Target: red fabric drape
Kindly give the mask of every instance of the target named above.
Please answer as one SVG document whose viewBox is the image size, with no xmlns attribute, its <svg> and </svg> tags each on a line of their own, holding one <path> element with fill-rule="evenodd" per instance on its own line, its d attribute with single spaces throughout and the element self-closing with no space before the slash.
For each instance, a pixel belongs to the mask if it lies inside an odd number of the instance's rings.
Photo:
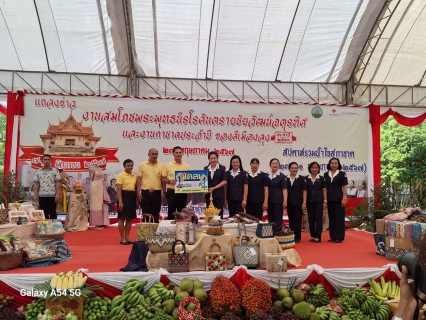
<svg viewBox="0 0 426 320">
<path fill-rule="evenodd" d="M 329 295 L 330 297 L 334 297 L 335 295 L 335 289 L 327 279 L 322 275 L 319 275 L 314 269 L 308 277 L 304 282 L 304 283 L 317 285 L 318 284 L 322 284 Z"/>
<path fill-rule="evenodd" d="M 243 286 L 244 286 L 246 282 L 252 278 L 246 271 L 245 269 L 241 268 L 239 268 L 235 274 L 230 278 L 230 281 L 235 284 L 235 285 L 240 291 Z"/>
<path fill-rule="evenodd" d="M 374 185 L 380 184 L 381 178 L 381 173 L 380 150 L 380 126 L 381 122 L 380 111 L 380 106 L 371 104 L 369 107 L 370 125 L 371 123 L 372 133 L 373 169 L 374 175 L 373 174 Z"/>
<path fill-rule="evenodd" d="M 394 272 L 393 273 L 389 267 L 382 275 L 386 281 L 391 281 L 395 280 L 396 284 L 399 285 L 400 281 L 400 279 L 398 275 Z M 376 282 L 380 282 L 381 275 L 375 279 Z"/>
<path fill-rule="evenodd" d="M 385 122 L 389 116 L 393 116 L 396 121 L 400 124 L 406 126 L 416 126 L 422 123 L 426 118 L 426 113 L 423 114 L 417 117 L 412 118 L 404 116 L 399 113 L 394 111 L 390 108 L 389 110 L 380 116 L 380 122 L 381 124 Z"/>
<path fill-rule="evenodd" d="M 8 92 L 7 99 L 7 104 L 8 106 L 7 110 L 6 133 L 5 153 L 4 166 L 4 171 L 6 172 L 10 171 L 10 165 L 11 165 L 10 161 L 12 146 L 13 135 L 14 119 L 14 115 L 24 115 L 24 98 L 25 94 L 23 91 L 19 91 L 16 93 L 12 92 Z M 19 146 L 19 140 L 18 143 Z M 19 152 L 19 150 L 16 151 Z"/>
<path fill-rule="evenodd" d="M 14 296 L 14 300 L 12 301 L 11 306 L 12 308 L 16 309 L 22 306 L 22 305 L 31 303 L 33 301 L 38 299 L 36 298 L 25 296 L 21 296 L 20 292 L 12 288 L 5 283 L 1 281 L 0 282 L 0 292 L 12 296 Z"/>
<path fill-rule="evenodd" d="M 7 108 L 0 104 L 0 113 L 5 114 L 3 115 L 7 115 Z"/>
<path fill-rule="evenodd" d="M 88 278 L 86 282 L 88 284 L 95 285 L 95 284 L 100 286 L 103 287 L 103 290 L 99 290 L 95 291 L 96 296 L 104 297 L 108 297 L 112 300 L 115 296 L 120 295 L 123 291 L 107 284 L 98 281 L 88 276 Z M 83 274 L 86 275 L 88 274 Z"/>
</svg>

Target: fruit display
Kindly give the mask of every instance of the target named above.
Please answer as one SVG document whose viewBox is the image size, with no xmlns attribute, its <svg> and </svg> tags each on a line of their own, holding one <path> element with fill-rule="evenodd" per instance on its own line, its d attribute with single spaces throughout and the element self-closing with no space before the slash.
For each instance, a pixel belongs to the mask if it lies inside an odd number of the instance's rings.
<svg viewBox="0 0 426 320">
<path fill-rule="evenodd" d="M 194 319 L 215 320 L 375 320 L 387 320 L 390 313 L 388 306 L 384 304 L 384 300 L 398 297 L 399 287 L 395 281 L 385 281 L 382 276 L 379 284 L 370 278 L 370 288 L 343 289 L 332 300 L 322 284 L 315 285 L 303 283 L 297 285 L 293 282 L 288 288 L 278 288 L 276 295 L 265 281 L 255 278 L 250 279 L 239 289 L 231 280 L 223 276 L 218 276 L 212 281 L 210 293 L 205 292 L 203 283 L 199 279 L 183 278 L 179 285 L 171 284 L 167 286 L 159 281 L 147 288 L 147 282 L 132 277 L 124 284 L 122 292 L 111 300 L 106 297 L 96 297 L 90 285 L 86 285 L 82 272 L 71 272 L 59 273 L 40 287 L 46 290 L 59 290 L 63 293 L 78 289 L 85 293 L 80 308 L 74 308 L 67 314 L 68 309 L 64 304 L 62 312 L 53 306 L 47 307 L 53 298 L 36 300 L 27 306 L 24 320 L 167 320 L 190 320 Z M 10 303 L 13 298 L 0 294 L 2 304 Z"/>
<path fill-rule="evenodd" d="M 95 297 L 91 298 L 86 298 L 84 304 L 83 319 L 92 320 L 105 319 L 107 314 L 109 314 L 111 307 L 111 301 L 110 299 L 106 297 L 102 299 L 101 297 Z"/>
<path fill-rule="evenodd" d="M 5 320 L 20 320 L 20 318 L 15 314 L 15 310 L 10 306 L 5 306 L 0 309 L 0 319 Z"/>
<path fill-rule="evenodd" d="M 0 294 L 0 309 L 1 309 L 9 305 L 14 299 L 14 297 L 6 294 Z"/>
<path fill-rule="evenodd" d="M 40 298 L 42 299 L 35 300 L 28 305 L 27 304 L 25 315 L 25 320 L 37 320 L 38 318 L 37 319 L 38 314 L 44 314 L 45 308 L 45 301 L 47 300 Z"/>
<path fill-rule="evenodd" d="M 384 277 L 382 275 L 380 278 L 380 282 L 376 282 L 372 279 L 369 280 L 368 283 L 370 286 L 370 292 L 374 294 L 377 298 L 385 301 L 389 299 L 399 299 L 400 295 L 400 289 L 399 285 L 397 285 L 395 280 L 391 281 L 385 281 Z"/>
</svg>

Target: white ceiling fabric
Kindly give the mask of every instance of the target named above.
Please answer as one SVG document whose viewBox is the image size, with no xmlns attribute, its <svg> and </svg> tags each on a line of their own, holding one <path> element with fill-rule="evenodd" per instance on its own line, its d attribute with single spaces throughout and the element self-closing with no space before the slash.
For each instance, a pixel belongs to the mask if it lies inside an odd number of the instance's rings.
<svg viewBox="0 0 426 320">
<path fill-rule="evenodd" d="M 82 73 L 93 74 L 128 75 L 132 63 L 138 76 L 253 81 L 312 82 L 345 82 L 349 80 L 377 18 L 385 4 L 385 0 L 134 0 L 117 1 L 113 0 L 2 0 L 0 4 L 0 70 Z M 362 84 L 412 85 L 426 85 L 426 37 L 422 36 L 426 27 L 426 2 L 419 0 L 393 0 L 390 6 L 396 9 L 373 51 L 366 67 L 356 73 Z M 124 13 L 129 10 L 129 35 Z"/>
</svg>

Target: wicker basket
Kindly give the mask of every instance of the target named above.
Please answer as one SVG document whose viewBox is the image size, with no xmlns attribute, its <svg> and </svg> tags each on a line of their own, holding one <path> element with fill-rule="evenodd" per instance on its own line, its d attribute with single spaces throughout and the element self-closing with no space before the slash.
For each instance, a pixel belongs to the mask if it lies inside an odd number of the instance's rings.
<svg viewBox="0 0 426 320">
<path fill-rule="evenodd" d="M 20 267 L 22 261 L 23 253 L 21 250 L 20 252 L 16 252 L 4 254 L 0 254 L 0 271 L 5 271 Z"/>
<path fill-rule="evenodd" d="M 3 224 L 7 224 L 8 222 L 8 211 L 9 211 L 8 207 L 8 203 L 7 199 L 4 194 L 0 192 L 0 195 L 4 200 L 5 209 L 0 209 L 0 225 Z"/>
</svg>

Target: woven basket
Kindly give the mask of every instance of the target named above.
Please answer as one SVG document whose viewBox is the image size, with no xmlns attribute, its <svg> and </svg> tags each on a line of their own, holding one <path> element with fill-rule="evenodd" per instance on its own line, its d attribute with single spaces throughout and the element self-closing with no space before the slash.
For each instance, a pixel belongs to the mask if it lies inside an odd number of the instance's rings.
<svg viewBox="0 0 426 320">
<path fill-rule="evenodd" d="M 8 203 L 7 199 L 4 194 L 0 192 L 0 195 L 4 200 L 5 209 L 0 209 L 0 225 L 3 224 L 7 224 L 8 222 L 8 211 L 9 211 L 8 207 Z"/>
<path fill-rule="evenodd" d="M 23 253 L 21 250 L 20 252 L 16 252 L 4 254 L 0 254 L 0 271 L 5 271 L 20 267 L 22 261 Z"/>
<path fill-rule="evenodd" d="M 41 256 L 37 257 L 29 258 L 30 257 L 25 257 L 24 260 L 28 262 L 35 261 L 48 258 L 55 257 L 56 257 L 56 252 L 54 252 L 54 253 Z"/>
</svg>

